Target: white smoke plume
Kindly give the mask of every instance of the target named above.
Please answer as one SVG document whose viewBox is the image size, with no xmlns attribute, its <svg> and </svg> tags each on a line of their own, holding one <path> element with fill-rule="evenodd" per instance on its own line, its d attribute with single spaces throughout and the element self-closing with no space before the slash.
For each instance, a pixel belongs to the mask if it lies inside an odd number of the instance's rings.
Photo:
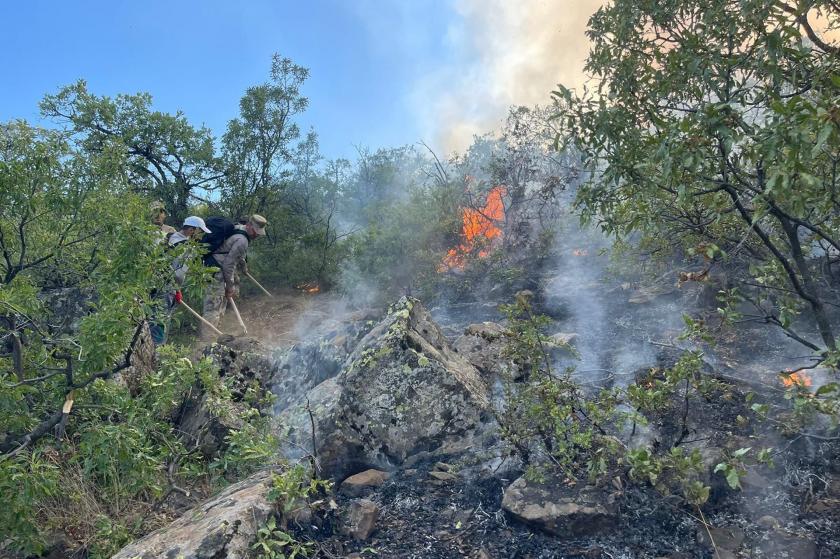
<svg viewBox="0 0 840 559">
<path fill-rule="evenodd" d="M 412 104 L 424 126 L 423 135 L 443 152 L 462 151 L 470 144 L 473 136 L 498 129 L 510 106 L 545 104 L 549 101 L 551 92 L 558 83 L 574 88 L 580 88 L 585 80 L 583 68 L 589 45 L 585 32 L 588 19 L 602 4 L 602 0 L 457 0 L 454 8 L 460 19 L 450 25 L 446 39 L 452 52 L 456 53 L 455 61 L 420 79 L 414 89 Z"/>
</svg>

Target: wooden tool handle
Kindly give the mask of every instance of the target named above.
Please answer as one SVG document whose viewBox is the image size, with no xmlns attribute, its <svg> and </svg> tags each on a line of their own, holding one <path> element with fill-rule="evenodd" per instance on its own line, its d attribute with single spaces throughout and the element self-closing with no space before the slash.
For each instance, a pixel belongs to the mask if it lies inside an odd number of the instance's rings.
<svg viewBox="0 0 840 559">
<path fill-rule="evenodd" d="M 193 309 L 186 303 L 183 300 L 179 303 L 198 319 L 203 323 L 209 327 L 219 335 L 224 335 L 224 333 L 217 328 L 211 323 Z"/>
</svg>

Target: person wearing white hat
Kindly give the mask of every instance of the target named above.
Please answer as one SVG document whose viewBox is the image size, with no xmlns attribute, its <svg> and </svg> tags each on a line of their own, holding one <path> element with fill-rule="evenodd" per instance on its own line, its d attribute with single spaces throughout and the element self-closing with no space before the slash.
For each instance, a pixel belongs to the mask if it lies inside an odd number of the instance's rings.
<svg viewBox="0 0 840 559">
<path fill-rule="evenodd" d="M 210 233 L 203 219 L 197 216 L 189 216 L 184 221 L 180 230 L 172 234 L 167 237 L 167 244 L 168 248 L 173 248 L 191 239 L 198 239 L 202 233 Z M 175 279 L 179 287 L 183 285 L 187 271 L 187 262 L 190 258 L 185 254 L 180 257 L 175 259 L 172 264 L 175 274 Z"/>
<path fill-rule="evenodd" d="M 188 262 L 194 254 L 190 247 L 171 262 L 175 283 L 174 289 L 168 290 L 162 299 L 158 299 L 158 303 L 163 309 L 163 316 L 150 321 L 150 329 L 155 346 L 165 343 L 167 330 L 174 307 L 183 300 L 180 288 L 184 283 L 188 269 Z M 210 232 L 202 218 L 197 216 L 189 216 L 184 221 L 180 230 L 166 235 L 166 247 L 168 251 L 190 240 L 197 240 L 201 234 Z"/>
</svg>

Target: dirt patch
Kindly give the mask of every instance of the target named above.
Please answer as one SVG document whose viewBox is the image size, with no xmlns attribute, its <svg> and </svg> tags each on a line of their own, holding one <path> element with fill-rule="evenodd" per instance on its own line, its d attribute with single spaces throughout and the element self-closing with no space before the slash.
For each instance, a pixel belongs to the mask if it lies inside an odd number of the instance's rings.
<svg viewBox="0 0 840 559">
<path fill-rule="evenodd" d="M 274 296 L 270 297 L 263 294 L 249 294 L 242 297 L 236 302 L 248 330 L 248 335 L 261 341 L 264 345 L 274 348 L 285 348 L 301 341 L 315 329 L 325 328 L 336 323 L 337 302 L 335 296 L 320 293 L 310 294 L 298 290 L 269 288 Z M 233 312 L 229 310 L 222 319 L 222 330 L 229 333 L 239 333 L 239 326 Z"/>
</svg>

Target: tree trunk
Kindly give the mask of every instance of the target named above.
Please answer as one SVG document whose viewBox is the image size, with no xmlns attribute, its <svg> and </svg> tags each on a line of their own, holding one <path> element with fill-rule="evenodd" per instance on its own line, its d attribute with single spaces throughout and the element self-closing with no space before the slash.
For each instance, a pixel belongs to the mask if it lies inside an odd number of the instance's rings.
<svg viewBox="0 0 840 559">
<path fill-rule="evenodd" d="M 789 240 L 793 259 L 802 279 L 802 285 L 808 295 L 807 299 L 810 305 L 821 336 L 828 349 L 832 350 L 836 348 L 836 341 L 832 326 L 811 274 L 811 271 L 804 257 L 798 233 L 799 226 L 792 223 L 788 220 L 779 218 L 779 220 Z"/>
</svg>

